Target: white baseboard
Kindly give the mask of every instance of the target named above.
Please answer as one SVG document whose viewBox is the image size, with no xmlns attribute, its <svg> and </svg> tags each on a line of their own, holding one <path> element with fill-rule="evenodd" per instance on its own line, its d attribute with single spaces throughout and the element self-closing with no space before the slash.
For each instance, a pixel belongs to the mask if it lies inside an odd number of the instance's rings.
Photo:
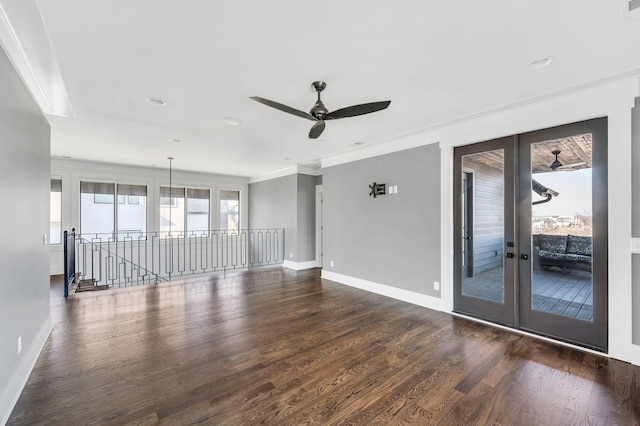
<svg viewBox="0 0 640 426">
<path fill-rule="evenodd" d="M 19 398 L 34 367 L 52 329 L 52 317 L 50 315 L 38 333 L 33 343 L 25 353 L 16 370 L 3 390 L 0 399 L 0 425 L 6 424 L 13 409 Z"/>
<path fill-rule="evenodd" d="M 434 310 L 449 312 L 442 299 L 394 287 L 340 274 L 323 269 L 321 276 L 322 278 L 381 295 L 410 303 Z"/>
<path fill-rule="evenodd" d="M 293 262 L 288 260 L 284 260 L 283 265 L 283 267 L 294 270 L 298 271 L 299 270 L 311 269 L 316 267 L 318 266 L 316 260 L 304 262 Z"/>
</svg>

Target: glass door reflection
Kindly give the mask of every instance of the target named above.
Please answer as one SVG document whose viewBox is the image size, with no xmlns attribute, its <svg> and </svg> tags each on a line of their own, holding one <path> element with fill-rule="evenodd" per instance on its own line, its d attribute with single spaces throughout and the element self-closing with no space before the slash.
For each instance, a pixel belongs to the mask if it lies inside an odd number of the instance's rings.
<svg viewBox="0 0 640 426">
<path fill-rule="evenodd" d="M 531 279 L 531 309 L 588 321 L 593 321 L 592 251 L 592 135 L 588 133 L 558 140 L 537 142 L 530 145 L 532 178 L 531 229 L 532 258 Z"/>
</svg>

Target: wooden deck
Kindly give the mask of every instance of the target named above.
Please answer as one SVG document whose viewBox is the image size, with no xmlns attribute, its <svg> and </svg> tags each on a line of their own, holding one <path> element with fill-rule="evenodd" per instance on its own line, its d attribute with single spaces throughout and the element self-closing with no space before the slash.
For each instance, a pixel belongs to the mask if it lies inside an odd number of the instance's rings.
<svg viewBox="0 0 640 426">
<path fill-rule="evenodd" d="M 591 274 L 579 271 L 566 271 L 534 270 L 533 274 L 532 305 L 533 309 L 560 315 L 591 321 L 593 317 L 593 298 Z M 464 278 L 464 294 L 470 296 L 503 303 L 502 267 L 494 269 L 478 274 L 470 278 Z"/>
<path fill-rule="evenodd" d="M 64 301 L 61 287 L 52 287 L 52 311 L 54 327 L 7 425 L 279 425 L 507 425 L 640 424 L 640 367 L 532 338 L 321 279 L 318 270 L 294 272 L 283 268 L 198 281 L 79 294 Z"/>
</svg>

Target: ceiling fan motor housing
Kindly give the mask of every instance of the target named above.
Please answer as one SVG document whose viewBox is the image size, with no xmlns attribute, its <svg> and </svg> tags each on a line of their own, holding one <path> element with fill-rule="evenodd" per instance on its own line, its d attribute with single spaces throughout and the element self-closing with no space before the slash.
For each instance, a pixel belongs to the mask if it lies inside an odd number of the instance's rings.
<svg viewBox="0 0 640 426">
<path fill-rule="evenodd" d="M 310 111 L 310 114 L 319 120 L 324 119 L 325 115 L 328 113 L 328 109 L 325 106 L 321 100 L 318 100 Z"/>
</svg>

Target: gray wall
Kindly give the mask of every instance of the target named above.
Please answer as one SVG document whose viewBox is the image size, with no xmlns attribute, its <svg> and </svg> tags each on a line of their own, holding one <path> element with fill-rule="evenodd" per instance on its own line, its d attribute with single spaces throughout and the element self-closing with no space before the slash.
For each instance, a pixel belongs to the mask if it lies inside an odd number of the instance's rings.
<svg viewBox="0 0 640 426">
<path fill-rule="evenodd" d="M 296 261 L 300 262 L 311 261 L 315 260 L 315 225 L 316 217 L 315 206 L 315 196 L 316 176 L 297 174 L 297 252 Z"/>
<path fill-rule="evenodd" d="M 297 262 L 311 261 L 315 259 L 315 188 L 316 176 L 297 174 L 249 184 L 249 228 L 285 228 L 285 258 L 290 261 Z"/>
<path fill-rule="evenodd" d="M 249 227 L 253 229 L 270 228 L 285 228 L 285 259 L 293 260 L 289 255 L 295 248 L 297 238 L 296 227 L 297 229 L 296 214 L 297 205 L 296 200 L 296 191 L 297 181 L 295 174 L 265 181 L 249 184 Z"/>
<path fill-rule="evenodd" d="M 504 170 L 496 169 L 464 157 L 463 168 L 472 170 L 474 175 L 473 228 L 473 268 L 475 274 L 501 267 L 503 263 L 504 219 Z"/>
<path fill-rule="evenodd" d="M 0 49 L 0 137 L 3 152 L 0 158 L 0 197 L 3 201 L 1 212 L 0 231 L 3 241 L 0 245 L 0 268 L 1 274 L 0 294 L 0 424 L 7 415 L 13 401 L 17 384 L 22 379 L 16 375 L 25 368 L 24 361 L 26 353 L 39 350 L 41 342 L 36 340 L 47 324 L 50 315 L 49 304 L 49 247 L 43 244 L 43 235 L 49 233 L 50 151 L 50 132 L 49 125 L 38 108 L 11 64 L 4 51 Z M 22 336 L 22 354 L 17 355 L 18 336 Z"/>
<path fill-rule="evenodd" d="M 640 238 L 640 98 L 637 97 L 633 111 L 632 124 L 632 237 Z M 637 345 L 640 345 L 640 254 L 632 254 L 632 301 L 633 305 L 632 332 L 632 342 Z"/>
<path fill-rule="evenodd" d="M 423 294 L 439 297 L 440 291 L 433 290 L 433 281 L 440 281 L 441 254 L 440 249 L 440 150 L 437 143 L 416 148 L 323 169 L 323 226 L 324 269 L 329 271 Z M 374 182 L 398 186 L 398 193 L 380 196 L 375 199 L 369 196 L 369 185 Z M 334 267 L 329 266 L 334 260 Z"/>
</svg>

